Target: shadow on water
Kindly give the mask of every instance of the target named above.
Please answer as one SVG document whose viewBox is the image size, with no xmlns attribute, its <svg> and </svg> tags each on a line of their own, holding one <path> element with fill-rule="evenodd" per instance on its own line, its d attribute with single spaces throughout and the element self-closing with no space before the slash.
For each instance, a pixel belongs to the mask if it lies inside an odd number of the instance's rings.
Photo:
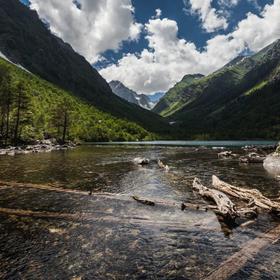
<svg viewBox="0 0 280 280">
<path fill-rule="evenodd" d="M 228 257 L 237 252 L 248 242 L 278 223 L 267 216 L 262 216 L 253 224 L 245 228 L 234 228 L 230 236 L 225 236 L 214 213 L 188 210 L 183 212 L 178 208 L 158 205 L 151 207 L 137 203 L 131 199 L 132 194 L 151 199 L 158 199 L 182 202 L 203 203 L 203 201 L 191 191 L 193 177 L 199 177 L 207 184 L 213 174 L 239 186 L 257 188 L 270 196 L 277 196 L 280 189 L 280 183 L 266 173 L 261 165 L 242 166 L 235 160 L 218 160 L 217 155 L 218 151 L 210 149 L 197 151 L 193 148 L 185 147 L 85 146 L 71 151 L 64 151 L 51 153 L 0 158 L 0 181 L 14 181 L 38 184 L 50 184 L 54 186 L 80 190 L 93 191 L 92 197 L 81 193 L 57 192 L 32 188 L 10 188 L 0 187 L 0 207 L 20 211 L 19 215 L 0 214 L 0 279 L 202 279 Z M 237 273 L 230 279 L 279 279 L 279 243 L 266 248 Z M 151 164 L 146 167 L 140 167 L 133 164 L 133 159 L 138 156 L 151 158 Z M 159 170 L 156 163 L 156 159 L 161 159 L 171 167 L 171 171 L 167 173 Z M 41 212 L 41 216 L 31 217 L 24 211 Z M 108 192 L 115 195 L 94 195 L 95 192 Z M 46 215 L 52 213 L 51 218 Z"/>
</svg>

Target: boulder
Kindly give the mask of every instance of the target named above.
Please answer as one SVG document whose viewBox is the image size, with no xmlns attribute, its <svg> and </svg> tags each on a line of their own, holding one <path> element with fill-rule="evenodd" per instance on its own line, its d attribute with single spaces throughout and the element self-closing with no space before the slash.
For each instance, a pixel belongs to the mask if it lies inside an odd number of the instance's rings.
<svg viewBox="0 0 280 280">
<path fill-rule="evenodd" d="M 265 159 L 263 164 L 265 169 L 271 174 L 277 176 L 279 176 L 280 174 L 280 154 L 276 152 L 275 153 L 268 155 Z"/>
</svg>

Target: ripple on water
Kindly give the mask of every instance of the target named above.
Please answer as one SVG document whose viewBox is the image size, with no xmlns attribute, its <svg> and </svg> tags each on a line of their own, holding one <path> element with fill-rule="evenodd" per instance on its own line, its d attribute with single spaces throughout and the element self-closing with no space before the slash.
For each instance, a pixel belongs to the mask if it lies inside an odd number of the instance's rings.
<svg viewBox="0 0 280 280">
<path fill-rule="evenodd" d="M 26 278 L 31 279 L 201 279 L 222 263 L 224 259 L 239 251 L 245 243 L 255 238 L 276 223 L 271 218 L 264 216 L 248 228 L 236 228 L 230 236 L 225 236 L 216 217 L 212 212 L 182 211 L 178 208 L 163 206 L 148 207 L 137 203 L 131 199 L 131 195 L 143 196 L 152 199 L 168 200 L 179 203 L 185 201 L 196 203 L 204 202 L 191 191 L 191 184 L 194 177 L 199 177 L 208 184 L 213 173 L 236 185 L 258 188 L 268 195 L 276 195 L 280 189 L 280 182 L 268 175 L 260 165 L 241 166 L 236 160 L 223 161 L 217 158 L 218 150 L 204 150 L 196 151 L 192 148 L 133 147 L 82 147 L 72 151 L 45 154 L 21 156 L 13 158 L 1 158 L 0 165 L 1 180 L 46 184 L 87 190 L 111 192 L 121 196 L 89 196 L 84 194 L 62 193 L 31 188 L 0 188 L 0 207 L 38 212 L 43 212 L 41 217 L 0 214 L 0 276 L 4 279 Z M 262 251 L 254 260 L 249 261 L 243 269 L 234 275 L 231 279 L 277 279 L 279 272 L 279 242 Z M 133 164 L 132 159 L 139 156 L 152 158 L 151 164 L 143 168 Z M 156 161 L 159 158 L 171 167 L 171 172 L 165 173 L 158 169 Z M 48 217 L 43 213 L 53 213 L 58 216 Z M 61 218 L 58 214 L 65 214 Z"/>
</svg>

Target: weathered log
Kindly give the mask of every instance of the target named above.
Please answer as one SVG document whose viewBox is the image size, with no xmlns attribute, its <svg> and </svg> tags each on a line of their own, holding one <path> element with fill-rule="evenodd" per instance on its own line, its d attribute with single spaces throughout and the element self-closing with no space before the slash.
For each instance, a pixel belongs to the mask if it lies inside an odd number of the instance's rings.
<svg viewBox="0 0 280 280">
<path fill-rule="evenodd" d="M 253 189 L 246 189 L 237 187 L 229 184 L 219 179 L 217 176 L 213 175 L 212 180 L 212 184 L 215 189 L 234 197 L 245 201 L 262 209 L 264 209 L 269 211 L 280 212 L 280 203 L 275 201 L 273 201 L 263 195 L 259 190 Z"/>
<path fill-rule="evenodd" d="M 193 189 L 197 191 L 202 196 L 213 201 L 214 201 L 218 208 L 219 214 L 220 214 L 227 219 L 229 219 L 234 220 L 238 215 L 235 205 L 228 197 L 227 195 L 226 195 L 222 192 L 214 189 L 210 189 L 202 185 L 199 179 L 195 178 L 193 182 Z"/>
<path fill-rule="evenodd" d="M 132 196 L 133 199 L 138 202 L 145 205 L 151 206 L 155 206 L 155 202 L 154 202 L 150 200 L 142 199 L 136 196 Z"/>
<path fill-rule="evenodd" d="M 77 213 L 51 212 L 45 211 L 36 211 L 21 209 L 0 208 L 0 215 L 26 217 L 34 219 L 58 219 L 73 222 L 73 221 L 78 222 L 84 223 L 91 222 L 102 222 L 130 224 L 138 225 L 142 225 L 154 227 L 170 227 L 176 229 L 180 229 L 185 230 L 186 226 L 185 222 L 176 221 L 156 220 L 145 217 L 145 218 L 138 216 L 125 216 L 127 215 L 117 216 L 112 214 L 105 211 L 103 212 L 99 212 L 101 215 L 93 215 L 97 212 L 89 213 L 90 212 L 84 213 L 81 212 Z M 210 227 L 215 221 L 208 218 L 201 221 L 201 225 L 194 224 L 190 225 L 195 229 L 199 228 L 198 227 L 216 231 L 216 228 Z M 189 223 L 187 227 L 190 227 Z"/>
<path fill-rule="evenodd" d="M 143 165 L 148 165 L 150 162 L 150 160 L 146 158 L 138 158 L 140 157 L 136 158 L 132 161 L 135 163 L 135 164 L 145 166 Z"/>
<path fill-rule="evenodd" d="M 250 241 L 246 243 L 240 251 L 236 253 L 231 256 L 217 268 L 206 277 L 205 280 L 227 280 L 239 271 L 245 266 L 248 261 L 254 259 L 257 254 L 262 250 L 268 246 L 273 244 L 279 240 L 280 236 L 280 225 L 279 225 L 269 231 Z"/>
<path fill-rule="evenodd" d="M 168 172 L 169 170 L 169 166 L 164 164 L 161 160 L 157 160 L 159 161 L 157 162 L 159 167 L 160 168 Z"/>
</svg>

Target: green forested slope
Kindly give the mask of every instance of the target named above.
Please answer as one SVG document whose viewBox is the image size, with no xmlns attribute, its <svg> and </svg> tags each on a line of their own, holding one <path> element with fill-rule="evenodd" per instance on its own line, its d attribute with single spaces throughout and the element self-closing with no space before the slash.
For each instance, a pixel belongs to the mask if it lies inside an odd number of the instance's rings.
<svg viewBox="0 0 280 280">
<path fill-rule="evenodd" d="M 50 137 L 61 138 L 62 132 L 59 123 L 63 113 L 63 109 L 67 104 L 69 111 L 69 128 L 67 133 L 68 139 L 77 139 L 89 141 L 137 140 L 152 139 L 156 136 L 150 133 L 140 126 L 134 123 L 114 117 L 97 109 L 96 108 L 81 101 L 76 97 L 71 94 L 48 82 L 13 65 L 5 60 L 0 59 L 0 72 L 3 79 L 3 74 L 9 72 L 11 77 L 11 87 L 15 97 L 17 89 L 17 85 L 23 84 L 28 106 L 22 114 L 29 115 L 21 122 L 20 129 L 20 139 L 26 141 Z M 11 139 L 13 135 L 16 111 L 16 99 L 11 107 L 10 124 L 9 134 Z M 0 90 L 0 109 L 1 117 L 5 115 L 5 108 L 4 103 L 6 90 Z"/>
<path fill-rule="evenodd" d="M 182 80 L 178 83 L 166 93 L 166 94 L 159 102 L 155 107 L 153 111 L 163 116 L 167 116 L 173 113 L 174 112 L 184 104 L 184 89 L 191 85 L 193 82 L 197 81 L 203 77 L 203 75 L 199 74 L 195 74 L 193 75 L 185 75 Z"/>
<path fill-rule="evenodd" d="M 181 90 L 180 100 L 182 100 L 178 109 L 169 111 L 169 120 L 176 122 L 177 128 L 183 132 L 184 137 L 205 138 L 226 138 L 230 139 L 235 138 L 276 138 L 280 136 L 279 117 L 280 102 L 279 81 L 280 49 L 280 39 L 251 57 L 244 58 L 226 66 L 219 70 L 188 85 Z"/>
</svg>

